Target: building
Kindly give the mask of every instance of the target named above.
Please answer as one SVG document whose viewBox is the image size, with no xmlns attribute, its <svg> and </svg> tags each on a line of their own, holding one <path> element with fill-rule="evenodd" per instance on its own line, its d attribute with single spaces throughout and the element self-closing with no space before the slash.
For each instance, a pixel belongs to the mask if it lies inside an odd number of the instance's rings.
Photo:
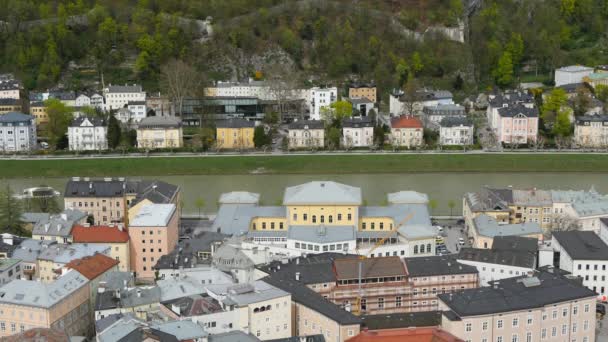
<svg viewBox="0 0 608 342">
<path fill-rule="evenodd" d="M 355 115 L 362 116 L 368 116 L 370 110 L 374 110 L 375 102 L 365 97 L 350 97 L 346 100 L 351 103 L 353 110 L 354 113 L 358 113 Z"/>
<path fill-rule="evenodd" d="M 193 322 L 205 327 L 206 331 L 211 334 L 227 333 L 234 330 L 239 324 L 239 320 L 238 311 L 234 310 L 225 310 L 219 301 L 211 297 L 206 293 L 191 295 L 162 302 L 160 303 L 160 311 L 165 314 L 171 319 L 176 320 L 190 320 Z"/>
<path fill-rule="evenodd" d="M 103 276 L 99 284 L 95 304 L 95 320 L 98 321 L 112 315 L 121 314 L 131 314 L 141 319 L 146 320 L 153 317 L 153 314 L 159 310 L 159 304 L 161 296 L 161 289 L 157 286 L 133 286 L 133 275 L 129 272 L 109 272 Z"/>
<path fill-rule="evenodd" d="M 577 147 L 586 147 L 599 148 L 608 146 L 608 115 L 587 115 L 583 116 L 578 116 L 575 121 L 574 128 L 574 141 Z"/>
<path fill-rule="evenodd" d="M 568 277 L 555 268 L 536 271 L 531 275 L 510 278 L 491 282 L 491 286 L 465 290 L 450 294 L 439 295 L 440 309 L 444 311 L 442 319 L 442 329 L 466 341 L 478 341 L 482 342 L 501 341 L 573 341 L 590 342 L 595 341 L 595 332 L 596 316 L 595 311 L 596 295 L 577 281 Z"/>
<path fill-rule="evenodd" d="M 368 147 L 374 145 L 374 123 L 371 117 L 362 117 L 360 118 L 345 118 L 342 123 L 342 142 L 343 146 L 348 148 L 357 147 Z"/>
<path fill-rule="evenodd" d="M 137 143 L 139 148 L 149 148 L 153 149 L 160 148 L 178 148 L 183 146 L 183 135 L 181 122 L 173 117 L 148 117 L 144 118 L 138 123 L 137 132 Z"/>
<path fill-rule="evenodd" d="M 110 250 L 109 256 L 119 263 L 119 270 L 125 272 L 130 271 L 130 251 L 129 234 L 120 224 L 115 226 L 97 226 L 75 225 L 72 229 L 71 235 L 74 243 L 85 243 L 90 245 L 109 246 Z"/>
<path fill-rule="evenodd" d="M 0 336 L 4 337 L 25 331 L 32 328 L 51 328 L 64 331 L 70 336 L 87 335 L 91 330 L 92 323 L 89 314 L 90 305 L 88 279 L 78 272 L 73 270 L 50 283 L 45 283 L 28 280 L 14 280 L 0 288 Z"/>
<path fill-rule="evenodd" d="M 472 121 L 467 118 L 461 117 L 444 117 L 439 125 L 439 141 L 441 145 L 451 145 L 466 146 L 474 144 L 474 127 Z"/>
<path fill-rule="evenodd" d="M 74 151 L 96 150 L 99 151 L 108 149 L 107 136 L 108 127 L 104 120 L 99 117 L 92 117 L 82 116 L 74 119 L 68 128 L 69 150 Z"/>
<path fill-rule="evenodd" d="M 0 286 L 10 282 L 15 279 L 21 279 L 23 274 L 23 267 L 22 263 L 20 259 L 6 258 L 2 258 L 0 261 Z"/>
<path fill-rule="evenodd" d="M 592 73 L 583 79 L 583 81 L 590 85 L 591 87 L 595 89 L 598 85 L 608 86 L 608 72 L 600 72 L 596 73 Z"/>
<path fill-rule="evenodd" d="M 142 208 L 129 224 L 130 249 L 131 270 L 136 273 L 136 278 L 143 279 L 155 279 L 155 273 L 153 268 L 160 257 L 171 252 L 177 244 L 178 238 L 178 216 L 175 203 L 169 204 L 150 204 Z"/>
<path fill-rule="evenodd" d="M 333 87 L 327 88 L 314 87 L 310 89 L 309 116 L 310 120 L 321 120 L 321 113 L 323 109 L 329 110 L 331 105 L 338 100 L 337 95 L 337 88 Z"/>
<path fill-rule="evenodd" d="M 608 283 L 606 269 L 608 265 L 608 246 L 596 233 L 589 231 L 562 231 L 558 232 L 554 232 L 552 236 L 551 246 L 558 255 L 559 264 L 554 266 L 569 272 L 574 276 L 582 277 L 583 285 L 597 294 L 598 300 L 606 301 L 608 294 Z"/>
<path fill-rule="evenodd" d="M 408 97 L 403 90 L 395 90 L 390 94 L 389 103 L 389 111 L 391 116 L 410 115 L 416 115 L 422 112 L 425 107 L 432 107 L 440 105 L 449 105 L 454 104 L 452 92 L 442 90 L 434 90 L 422 89 L 416 91 L 413 95 Z"/>
<path fill-rule="evenodd" d="M 455 258 L 448 256 L 431 256 L 429 257 L 413 257 L 404 259 L 409 282 L 411 287 L 410 292 L 407 296 L 403 298 L 404 305 L 408 308 L 407 312 L 423 312 L 438 310 L 438 294 L 453 293 L 457 291 L 479 287 L 479 281 L 478 270 L 473 267 L 458 262 Z"/>
<path fill-rule="evenodd" d="M 47 240 L 56 241 L 59 243 L 69 243 L 73 242 L 71 232 L 74 225 L 83 223 L 86 221 L 87 215 L 79 210 L 71 209 L 65 209 L 62 213 L 49 216 L 48 220 L 46 219 L 42 219 L 35 224 L 32 231 L 32 238 L 38 240 Z"/>
<path fill-rule="evenodd" d="M 423 108 L 423 112 L 424 116 L 425 126 L 430 129 L 437 130 L 442 120 L 446 118 L 461 118 L 466 117 L 465 107 L 457 104 L 439 104 L 435 106 L 427 106 Z"/>
<path fill-rule="evenodd" d="M 37 134 L 35 117 L 16 112 L 12 112 L 6 114 L 0 115 L 0 152 L 25 152 L 37 149 Z"/>
<path fill-rule="evenodd" d="M 56 241 L 45 241 L 41 240 L 25 239 L 18 247 L 14 249 L 10 255 L 11 258 L 21 260 L 22 275 L 21 279 L 31 280 L 35 278 L 38 272 L 37 267 L 38 257 L 42 251 L 50 246 L 58 244 Z"/>
<path fill-rule="evenodd" d="M 111 249 L 107 246 L 101 245 L 96 246 L 84 244 L 55 244 L 41 250 L 37 257 L 36 270 L 35 278 L 42 282 L 51 282 L 57 279 L 65 265 L 76 259 L 83 258 L 87 256 L 92 256 L 98 253 L 109 255 Z"/>
<path fill-rule="evenodd" d="M 471 229 L 468 230 L 469 237 L 472 241 L 472 246 L 476 248 L 483 248 L 487 249 L 492 247 L 493 239 L 498 236 L 515 236 L 535 238 L 539 241 L 543 241 L 543 233 L 538 223 L 532 222 L 528 222 L 512 224 L 501 224 L 493 217 L 486 215 L 479 215 L 472 220 L 473 222 Z"/>
<path fill-rule="evenodd" d="M 46 105 L 42 102 L 31 102 L 30 105 L 30 114 L 35 118 L 36 124 L 37 126 L 44 125 L 48 124 L 49 120 L 49 117 L 48 117 Z"/>
<path fill-rule="evenodd" d="M 354 82 L 349 85 L 348 94 L 348 98 L 365 98 L 369 99 L 373 103 L 377 103 L 377 89 L 375 83 L 364 83 Z"/>
<path fill-rule="evenodd" d="M 537 108 L 529 108 L 522 105 L 515 105 L 498 109 L 498 119 L 495 127 L 492 127 L 499 143 L 505 143 L 528 144 L 536 141 L 538 132 L 538 124 L 539 112 Z"/>
<path fill-rule="evenodd" d="M 172 203 L 177 206 L 181 198 L 180 187 L 157 180 L 128 181 L 124 178 L 113 178 L 95 179 L 74 177 L 67 182 L 64 194 L 64 208 L 69 209 L 77 209 L 92 217 L 95 224 L 100 225 L 108 225 L 112 223 L 125 223 L 125 215 L 127 211 L 133 215 L 144 206 L 151 203 L 163 204 Z"/>
<path fill-rule="evenodd" d="M 147 112 L 146 101 L 129 101 L 126 108 L 132 113 L 131 118 L 130 116 L 131 121 L 130 122 L 138 123 L 143 119 L 147 117 Z M 160 113 L 158 116 L 161 117 Z"/>
<path fill-rule="evenodd" d="M 391 142 L 394 146 L 405 147 L 409 148 L 422 146 L 423 142 L 423 125 L 420 119 L 416 117 L 403 115 L 402 116 L 391 119 Z"/>
<path fill-rule="evenodd" d="M 554 79 L 555 86 L 558 87 L 567 84 L 579 83 L 583 82 L 583 79 L 588 76 L 594 72 L 594 68 L 578 65 L 572 65 L 559 68 L 555 70 Z"/>
<path fill-rule="evenodd" d="M 105 110 L 107 111 L 116 110 L 124 107 L 131 101 L 146 101 L 146 93 L 142 89 L 141 85 L 129 85 L 125 84 L 124 86 L 110 84 L 109 86 L 103 89 L 103 95 L 105 99 Z"/>
<path fill-rule="evenodd" d="M 91 100 L 89 96 L 87 94 L 81 93 L 82 94 L 78 94 L 75 100 L 75 104 L 74 102 L 75 107 L 86 107 L 91 106 Z"/>
<path fill-rule="evenodd" d="M 254 142 L 254 132 L 255 122 L 242 119 L 231 119 L 229 120 L 218 121 L 216 125 L 216 144 L 219 149 L 251 149 L 255 147 Z"/>
<path fill-rule="evenodd" d="M 0 99 L 20 99 L 20 92 L 22 88 L 21 83 L 10 74 L 2 74 L 0 77 Z"/>
<path fill-rule="evenodd" d="M 508 118 L 517 114 L 516 111 L 526 112 L 522 115 L 532 115 L 535 113 L 538 118 L 538 111 L 534 110 L 535 106 L 535 102 L 533 97 L 527 93 L 518 91 L 508 91 L 508 92 L 497 94 L 490 94 L 486 113 L 489 127 L 491 128 L 497 138 L 497 142 L 504 142 L 505 135 L 513 135 L 512 129 L 517 127 L 519 135 L 528 136 L 528 132 L 522 133 L 523 118 L 518 117 L 517 126 L 513 128 L 513 120 Z M 515 108 L 511 110 L 507 110 L 507 108 Z M 528 110 L 520 108 L 526 107 Z M 499 111 L 503 111 L 502 115 Z"/>
<path fill-rule="evenodd" d="M 475 267 L 479 272 L 480 286 L 488 286 L 490 282 L 527 274 L 534 271 L 537 265 L 536 253 L 532 253 L 528 251 L 503 249 L 496 249 L 462 248 L 457 257 L 458 262 Z"/>
<path fill-rule="evenodd" d="M 0 98 L 0 115 L 12 112 L 22 112 L 21 100 L 17 99 L 9 98 Z"/>
<path fill-rule="evenodd" d="M 160 92 L 155 94 L 148 94 L 145 105 L 148 112 L 152 113 L 151 117 L 152 116 L 175 116 L 175 110 L 174 106 L 168 97 L 163 95 L 162 96 Z"/>
<path fill-rule="evenodd" d="M 368 256 L 429 256 L 435 254 L 435 239 L 437 232 L 431 223 L 428 210 L 428 199 L 426 195 L 411 191 L 405 191 L 388 194 L 387 199 L 388 206 L 363 206 L 360 188 L 350 186 L 330 181 L 315 181 L 286 188 L 283 198 L 282 206 L 259 206 L 259 194 L 243 192 L 235 192 L 222 195 L 219 201 L 220 207 L 212 226 L 212 231 L 233 235 L 243 235 L 252 243 L 279 250 L 283 253 L 300 253 L 315 254 L 326 252 L 358 251 L 365 256 L 373 247 L 377 247 Z M 385 241 L 381 246 L 374 246 L 381 241 Z"/>
<path fill-rule="evenodd" d="M 289 147 L 294 149 L 303 148 L 324 148 L 325 137 L 324 122 L 317 120 L 298 120 L 290 123 L 288 127 Z"/>
<path fill-rule="evenodd" d="M 464 340 L 460 339 L 438 327 L 430 327 L 426 328 L 412 327 L 413 328 L 408 328 L 374 331 L 362 331 L 356 336 L 345 341 L 350 342 L 390 342 L 394 341 L 407 342 L 420 342 L 424 341 L 435 342 L 464 342 Z"/>
<path fill-rule="evenodd" d="M 167 276 L 174 276 L 187 271 L 190 269 L 197 270 L 212 263 L 212 254 L 222 243 L 228 236 L 214 232 L 195 232 L 192 238 L 180 240 L 177 247 L 172 252 L 161 257 L 153 268 L 159 272 L 158 278 L 163 279 Z"/>
<path fill-rule="evenodd" d="M 74 107 L 76 106 L 75 101 L 76 103 L 76 94 L 74 91 L 58 90 L 48 91 L 47 99 L 54 99 L 58 100 L 66 106 L 69 107 Z"/>
</svg>

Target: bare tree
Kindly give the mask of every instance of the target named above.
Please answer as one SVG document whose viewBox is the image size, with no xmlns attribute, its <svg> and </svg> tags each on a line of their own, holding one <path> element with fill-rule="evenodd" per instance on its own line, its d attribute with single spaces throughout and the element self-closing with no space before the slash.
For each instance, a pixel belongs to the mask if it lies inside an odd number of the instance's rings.
<svg viewBox="0 0 608 342">
<path fill-rule="evenodd" d="M 404 86 L 402 99 L 406 114 L 409 115 L 414 115 L 415 104 L 419 101 L 418 85 L 415 80 L 412 79 L 407 82 L 405 86 Z"/>
<path fill-rule="evenodd" d="M 569 215 L 563 214 L 559 214 L 553 218 L 552 231 L 572 231 L 581 229 L 580 224 L 574 217 Z"/>
<path fill-rule="evenodd" d="M 558 150 L 560 151 L 565 148 L 568 148 L 572 146 L 572 139 L 569 137 L 565 137 L 563 136 L 559 135 L 555 137 L 555 144 Z"/>
<path fill-rule="evenodd" d="M 167 94 L 171 101 L 176 105 L 176 109 L 180 116 L 182 115 L 183 103 L 185 98 L 199 95 L 203 93 L 203 88 L 205 84 L 205 80 L 203 74 L 199 72 L 192 66 L 181 60 L 172 59 L 161 67 L 161 79 L 160 81 L 161 87 Z"/>
<path fill-rule="evenodd" d="M 535 151 L 542 150 L 544 147 L 545 142 L 545 138 L 542 136 L 537 136 L 537 138 L 536 139 L 532 141 L 532 146 Z"/>
<path fill-rule="evenodd" d="M 269 67 L 266 72 L 266 79 L 268 83 L 269 92 L 272 97 L 277 103 L 277 109 L 279 123 L 283 122 L 283 116 L 287 102 L 293 99 L 297 81 L 293 71 L 288 68 L 285 64 L 276 63 Z"/>
</svg>

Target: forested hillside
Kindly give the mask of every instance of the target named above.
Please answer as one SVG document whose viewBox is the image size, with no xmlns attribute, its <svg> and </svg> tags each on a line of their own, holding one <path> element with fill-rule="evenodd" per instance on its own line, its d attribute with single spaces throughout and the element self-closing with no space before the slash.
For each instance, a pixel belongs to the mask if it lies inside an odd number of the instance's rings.
<svg viewBox="0 0 608 342">
<path fill-rule="evenodd" d="M 160 67 L 172 58 L 183 59 L 200 70 L 208 79 L 223 79 L 265 74 L 267 69 L 281 63 L 302 82 L 342 81 L 357 78 L 376 81 L 382 90 L 403 86 L 409 78 L 423 84 L 459 89 L 480 88 L 495 85 L 506 87 L 521 79 L 548 79 L 552 68 L 568 63 L 595 64 L 608 63 L 606 36 L 608 20 L 608 0 L 487 0 L 468 18 L 464 16 L 465 0 L 361 0 L 357 1 L 321 0 L 65 0 L 46 1 L 26 0 L 0 0 L 0 20 L 4 21 L 0 35 L 0 70 L 20 75 L 28 89 L 40 89 L 54 86 L 59 82 L 66 87 L 78 90 L 99 84 L 102 74 L 106 83 L 132 81 L 143 83 L 150 90 L 157 89 Z M 416 37 L 411 32 L 423 32 L 430 26 L 456 26 L 460 21 L 467 23 L 467 38 L 464 44 L 433 34 Z M 212 17 L 213 34 L 208 37 L 192 19 L 204 20 Z"/>
</svg>

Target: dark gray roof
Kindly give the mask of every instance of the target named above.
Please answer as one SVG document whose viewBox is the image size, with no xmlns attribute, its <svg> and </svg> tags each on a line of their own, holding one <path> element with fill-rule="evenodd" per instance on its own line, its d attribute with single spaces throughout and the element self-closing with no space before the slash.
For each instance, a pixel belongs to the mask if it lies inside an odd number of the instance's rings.
<svg viewBox="0 0 608 342">
<path fill-rule="evenodd" d="M 373 103 L 374 102 L 365 97 L 355 97 L 351 98 L 348 98 L 347 101 L 354 105 L 361 104 Z"/>
<path fill-rule="evenodd" d="M 134 92 L 142 92 L 142 87 L 139 85 L 133 84 L 135 85 L 127 85 L 125 84 L 124 86 L 120 85 L 109 85 L 107 90 L 111 93 L 115 93 Z"/>
<path fill-rule="evenodd" d="M 512 91 L 497 95 L 488 101 L 492 107 L 502 107 L 504 103 L 509 105 L 521 103 L 530 103 L 534 102 L 534 98 L 529 94 L 524 92 L 516 91 Z"/>
<path fill-rule="evenodd" d="M 0 123 L 5 123 L 26 122 L 30 122 L 35 119 L 34 118 L 33 116 L 24 114 L 23 113 L 13 112 L 9 112 L 0 116 Z"/>
<path fill-rule="evenodd" d="M 61 100 L 66 101 L 74 100 L 76 99 L 76 95 L 74 91 L 53 91 L 49 93 L 49 98 Z"/>
<path fill-rule="evenodd" d="M 472 126 L 473 124 L 471 120 L 465 117 L 459 117 L 449 116 L 443 118 L 440 123 L 440 127 L 444 127 L 465 126 Z"/>
<path fill-rule="evenodd" d="M 209 335 L 208 340 L 210 342 L 256 342 L 261 341 L 257 337 L 250 334 L 247 334 L 239 330 L 232 331 L 218 334 Z"/>
<path fill-rule="evenodd" d="M 348 128 L 357 128 L 372 127 L 375 125 L 374 124 L 371 117 L 363 117 L 359 118 L 345 118 L 342 123 L 343 127 Z"/>
<path fill-rule="evenodd" d="M 320 253 L 294 259 L 285 264 L 279 261 L 273 262 L 267 265 L 257 267 L 262 271 L 269 274 L 271 278 L 290 279 L 295 279 L 295 273 L 300 272 L 300 283 L 307 284 L 313 284 L 335 282 L 336 276 L 333 270 L 333 262 L 337 259 L 356 259 L 357 255 L 336 253 Z"/>
<path fill-rule="evenodd" d="M 123 316 L 122 312 L 117 314 L 111 314 L 103 318 L 96 321 L 95 322 L 95 331 L 98 333 L 103 331 L 110 326 L 121 319 Z"/>
<path fill-rule="evenodd" d="M 95 127 L 106 126 L 106 124 L 103 118 L 92 116 L 90 117 L 86 116 L 83 116 L 76 118 L 72 121 L 70 126 L 73 127 L 80 127 L 86 119 L 88 121 Z"/>
<path fill-rule="evenodd" d="M 553 233 L 553 236 L 573 260 L 608 260 L 608 247 L 596 233 L 592 231 L 559 231 Z"/>
<path fill-rule="evenodd" d="M 268 342 L 324 342 L 326 341 L 324 335 L 320 334 L 316 334 L 318 335 L 298 336 L 294 336 L 280 339 L 266 340 Z"/>
<path fill-rule="evenodd" d="M 523 237 L 517 236 L 498 236 L 493 239 L 492 249 L 497 250 L 507 250 L 526 251 L 534 253 L 538 252 L 538 240 L 534 238 Z"/>
<path fill-rule="evenodd" d="M 179 241 L 178 245 L 171 253 L 161 256 L 154 268 L 157 269 L 169 269 L 190 268 L 194 267 L 198 264 L 202 263 L 202 260 L 198 260 L 198 252 L 211 252 L 211 245 L 215 242 L 221 242 L 229 236 L 220 233 L 212 232 L 204 232 L 197 236 Z M 211 259 L 206 262 L 210 263 Z"/>
<path fill-rule="evenodd" d="M 251 128 L 255 127 L 255 122 L 243 119 L 233 118 L 235 119 L 223 120 L 217 121 L 216 126 L 218 128 Z"/>
<path fill-rule="evenodd" d="M 376 87 L 375 83 L 373 82 L 366 82 L 354 81 L 349 84 L 350 89 L 351 88 L 372 88 Z"/>
<path fill-rule="evenodd" d="M 261 279 L 264 281 L 291 294 L 293 301 L 309 308 L 342 325 L 349 325 L 360 324 L 361 319 L 353 314 L 341 308 L 310 289 L 302 283 L 290 279 L 275 277 L 271 276 Z"/>
<path fill-rule="evenodd" d="M 300 120 L 292 122 L 288 127 L 288 128 L 292 130 L 299 129 L 323 129 L 324 127 L 324 122 L 319 120 Z"/>
<path fill-rule="evenodd" d="M 21 103 L 22 102 L 18 99 L 10 98 L 0 98 L 0 105 L 20 105 Z"/>
<path fill-rule="evenodd" d="M 131 202 L 131 206 L 136 204 L 145 199 L 146 199 L 155 204 L 166 204 L 170 203 L 180 189 L 178 186 L 157 180 L 143 180 L 135 183 L 137 195 L 135 199 Z"/>
<path fill-rule="evenodd" d="M 605 115 L 588 115 L 580 116 L 576 117 L 576 124 L 583 124 L 586 122 L 599 122 L 608 123 L 608 115 L 604 114 Z"/>
<path fill-rule="evenodd" d="M 404 261 L 406 265 L 407 272 L 410 277 L 430 276 L 439 275 L 470 274 L 473 273 L 478 273 L 478 271 L 475 267 L 458 263 L 455 257 L 451 256 L 432 256 L 430 257 L 421 257 L 405 258 Z"/>
<path fill-rule="evenodd" d="M 566 91 L 566 93 L 575 93 L 579 87 L 586 87 L 586 84 L 584 83 L 570 83 L 568 84 L 563 84 L 559 86 L 555 87 L 562 89 Z"/>
<path fill-rule="evenodd" d="M 472 248 L 462 248 L 457 256 L 458 260 L 465 260 L 472 261 L 495 264 L 506 265 L 527 268 L 535 268 L 536 264 L 536 254 L 531 253 L 526 251 L 506 250 L 482 249 Z"/>
<path fill-rule="evenodd" d="M 523 276 L 488 282 L 491 286 L 457 291 L 451 294 L 441 294 L 437 296 L 459 317 L 473 316 L 526 310 L 543 307 L 547 305 L 586 298 L 596 298 L 595 292 L 581 285 L 579 281 L 568 278 L 564 275 L 554 271 L 550 272 L 544 271 L 535 271 L 533 277 Z"/>
<path fill-rule="evenodd" d="M 503 117 L 513 117 L 519 114 L 522 114 L 527 117 L 539 117 L 539 112 L 537 108 L 529 108 L 519 104 L 515 105 L 501 108 L 498 109 L 498 114 Z"/>
<path fill-rule="evenodd" d="M 495 211 L 510 211 L 508 204 L 513 202 L 512 189 L 494 189 L 484 186 L 478 193 L 469 193 L 465 194 L 465 199 L 468 203 L 470 208 L 474 211 L 486 211 L 490 210 Z"/>
<path fill-rule="evenodd" d="M 397 313 L 369 315 L 361 316 L 362 326 L 370 330 L 374 330 L 395 329 L 413 327 L 426 327 L 437 326 L 441 324 L 441 317 L 442 313 L 439 311 L 429 311 L 425 312 Z"/>
<path fill-rule="evenodd" d="M 116 179 L 107 180 L 101 179 L 92 179 L 87 181 L 83 179 L 76 180 L 72 179 L 67 182 L 64 197 L 122 197 L 126 191 L 128 193 L 134 193 L 135 191 L 136 183 L 130 182 L 124 180 Z"/>
<path fill-rule="evenodd" d="M 177 128 L 181 127 L 181 122 L 174 118 L 166 116 L 153 116 L 147 117 L 142 119 L 138 124 L 138 128 Z"/>
<path fill-rule="evenodd" d="M 144 105 L 147 103 L 144 101 L 128 101 L 127 105 Z"/>
</svg>

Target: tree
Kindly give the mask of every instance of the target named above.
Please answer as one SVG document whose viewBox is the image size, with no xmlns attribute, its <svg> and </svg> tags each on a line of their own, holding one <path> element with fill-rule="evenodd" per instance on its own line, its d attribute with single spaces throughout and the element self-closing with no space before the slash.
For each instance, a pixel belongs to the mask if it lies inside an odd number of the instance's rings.
<svg viewBox="0 0 608 342">
<path fill-rule="evenodd" d="M 49 120 L 46 129 L 50 145 L 57 149 L 58 149 L 57 144 L 67 133 L 68 126 L 72 120 L 71 110 L 57 99 L 48 99 L 45 103 Z"/>
<path fill-rule="evenodd" d="M 507 87 L 512 84 L 513 80 L 513 75 L 514 71 L 512 54 L 506 50 L 502 55 L 498 61 L 497 67 L 494 71 L 493 75 L 497 84 L 502 87 Z"/>
<path fill-rule="evenodd" d="M 374 142 L 376 146 L 380 148 L 384 146 L 385 140 L 385 133 L 384 128 L 380 125 L 375 125 L 374 128 L 373 132 L 374 138 Z"/>
<path fill-rule="evenodd" d="M 431 199 L 430 199 L 428 203 L 429 207 L 431 210 L 431 214 L 433 214 L 438 205 L 437 200 Z"/>
<path fill-rule="evenodd" d="M 119 122 L 114 115 L 110 115 L 108 123 L 107 137 L 108 145 L 109 149 L 116 149 L 121 142 L 121 128 Z"/>
<path fill-rule="evenodd" d="M 181 115 L 183 110 L 183 102 L 186 97 L 192 97 L 200 95 L 203 93 L 203 88 L 205 83 L 203 74 L 187 63 L 181 60 L 172 59 L 161 67 L 161 74 L 160 83 L 161 87 L 175 105 L 178 114 Z"/>
<path fill-rule="evenodd" d="M 541 118 L 543 121 L 544 126 L 548 129 L 552 129 L 555 122 L 557 118 L 558 113 L 567 103 L 567 96 L 564 90 L 560 88 L 554 88 L 550 94 L 546 96 L 541 109 Z"/>
<path fill-rule="evenodd" d="M 448 206 L 450 210 L 450 216 L 453 216 L 453 209 L 455 208 L 456 204 L 457 203 L 453 200 L 449 200 L 448 202 Z"/>
<path fill-rule="evenodd" d="M 605 107 L 608 106 L 608 86 L 606 85 L 597 85 L 595 89 L 595 93 L 598 100 L 602 101 Z"/>
<path fill-rule="evenodd" d="M 405 113 L 401 113 L 399 114 L 414 115 L 414 111 L 416 103 L 419 100 L 418 85 L 417 81 L 413 79 L 409 79 L 403 89 L 403 94 L 402 98 L 405 111 Z"/>
<path fill-rule="evenodd" d="M 332 149 L 337 149 L 340 147 L 341 133 L 339 128 L 332 126 L 328 128 L 326 136 L 327 136 L 327 140 L 328 146 Z"/>
<path fill-rule="evenodd" d="M 22 218 L 23 210 L 21 201 L 15 198 L 9 184 L 7 184 L 3 191 L 0 191 L 0 230 L 4 233 L 9 233 L 19 235 L 24 235 L 28 232 L 24 231 Z"/>
<path fill-rule="evenodd" d="M 45 196 L 41 197 L 37 197 L 25 200 L 24 205 L 28 212 L 36 212 L 49 213 L 56 214 L 61 212 L 61 208 L 56 198 L 51 196 Z"/>
<path fill-rule="evenodd" d="M 195 205 L 197 208 L 199 213 L 199 217 L 201 217 L 201 212 L 203 208 L 204 208 L 206 204 L 205 200 L 201 197 L 200 197 L 195 200 Z"/>
<path fill-rule="evenodd" d="M 552 231 L 573 231 L 581 229 L 580 224 L 574 217 L 565 214 L 561 214 L 554 217 L 552 225 Z"/>
<path fill-rule="evenodd" d="M 255 127 L 253 141 L 254 139 L 254 145 L 256 148 L 260 148 L 270 144 L 269 134 L 266 134 L 265 129 L 263 125 L 260 125 Z"/>
<path fill-rule="evenodd" d="M 351 117 L 353 112 L 353 108 L 351 103 L 345 100 L 340 100 L 342 101 L 336 101 L 329 106 L 333 109 L 335 118 L 336 119 L 341 121 L 346 118 Z"/>
<path fill-rule="evenodd" d="M 277 103 L 277 120 L 279 123 L 283 122 L 283 116 L 285 113 L 285 103 L 294 97 L 294 93 L 296 86 L 296 82 L 297 78 L 293 71 L 288 68 L 286 64 L 276 63 L 268 67 L 266 71 L 266 80 L 268 84 L 268 89 L 271 96 Z"/>
<path fill-rule="evenodd" d="M 588 88 L 585 86 L 581 86 L 576 89 L 576 94 L 572 100 L 574 115 L 577 116 L 585 115 L 587 111 L 591 105 L 592 95 Z"/>
<path fill-rule="evenodd" d="M 567 137 L 571 135 L 572 132 L 570 118 L 570 112 L 569 108 L 561 108 L 558 112 L 555 123 L 553 127 L 552 132 L 555 136 Z"/>
<path fill-rule="evenodd" d="M 414 74 L 414 75 L 418 75 L 418 73 L 422 70 L 424 66 L 422 62 L 422 59 L 419 52 L 415 51 L 412 55 L 411 62 L 411 67 Z"/>
</svg>

